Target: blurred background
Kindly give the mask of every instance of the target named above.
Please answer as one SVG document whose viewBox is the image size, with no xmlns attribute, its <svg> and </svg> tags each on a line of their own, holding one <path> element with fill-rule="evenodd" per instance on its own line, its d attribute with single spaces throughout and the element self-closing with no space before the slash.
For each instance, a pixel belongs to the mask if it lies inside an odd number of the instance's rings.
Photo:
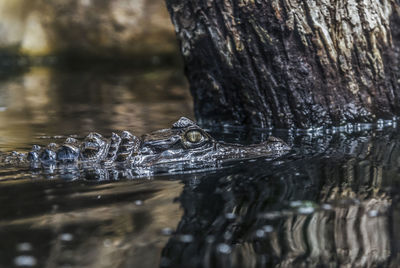
<svg viewBox="0 0 400 268">
<path fill-rule="evenodd" d="M 16 0 L 0 0 L 0 147 L 4 150 L 28 149 L 32 143 L 37 143 L 43 137 L 55 135 L 85 135 L 91 131 L 97 131 L 105 135 L 110 135 L 112 131 L 127 129 L 138 135 L 151 130 L 167 127 L 181 116 L 192 117 L 192 105 L 187 83 L 182 72 L 182 66 L 174 31 L 164 1 L 156 0 L 64 0 L 54 1 L 34 0 L 30 1 Z"/>
<path fill-rule="evenodd" d="M 1 0 L 0 5 L 0 48 L 5 52 L 34 56 L 60 55 L 64 53 L 81 57 L 92 57 L 113 59 L 119 58 L 123 59 L 150 56 L 169 56 L 176 53 L 176 43 L 174 33 L 164 1 L 154 0 L 115 0 L 111 1 L 99 0 L 57 0 L 53 1 L 35 0 L 28 1 L 20 0 Z"/>
</svg>

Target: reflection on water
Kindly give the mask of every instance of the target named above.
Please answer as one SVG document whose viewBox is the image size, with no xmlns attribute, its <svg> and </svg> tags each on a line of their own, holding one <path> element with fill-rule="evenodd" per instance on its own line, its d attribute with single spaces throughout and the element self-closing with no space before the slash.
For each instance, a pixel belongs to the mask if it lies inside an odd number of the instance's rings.
<svg viewBox="0 0 400 268">
<path fill-rule="evenodd" d="M 298 134 L 285 131 L 273 133 L 292 144 L 293 149 L 290 154 L 272 162 L 261 159 L 238 162 L 223 169 L 182 174 L 165 174 L 161 176 L 130 179 L 128 175 L 113 181 L 78 175 L 78 180 L 70 181 L 62 173 L 40 172 L 0 164 L 0 267 L 290 267 L 396 267 L 399 262 L 400 237 L 397 231 L 400 218 L 399 196 L 400 188 L 400 132 L 395 128 L 378 129 L 353 132 Z M 81 137 L 94 130 L 108 136 L 113 131 L 128 129 L 139 135 L 156 129 L 168 127 L 181 116 L 191 116 L 191 104 L 182 75 L 166 67 L 155 70 L 118 70 L 100 68 L 72 72 L 58 69 L 33 68 L 19 75 L 4 77 L 0 82 L 0 151 L 28 150 L 33 143 L 48 144 L 52 136 L 76 134 Z M 262 130 L 220 129 L 212 132 L 217 139 L 246 143 L 261 142 L 270 135 Z"/>
<path fill-rule="evenodd" d="M 66 182 L 51 174 L 40 176 L 28 169 L 0 166 L 0 267 L 154 267 L 158 265 L 162 248 L 168 240 L 168 236 L 161 235 L 175 228 L 181 215 L 179 204 L 172 201 L 181 193 L 182 185 L 179 181 L 155 180 L 128 181 L 104 184 L 86 181 Z M 113 131 L 129 130 L 138 135 L 157 129 L 167 127 L 180 116 L 192 117 L 191 101 L 185 80 L 179 70 L 169 67 L 154 67 L 146 69 L 123 69 L 111 67 L 96 66 L 89 69 L 70 70 L 46 68 L 32 68 L 17 74 L 0 73 L 0 152 L 16 150 L 26 151 L 34 144 L 47 144 L 54 139 L 46 137 L 74 135 L 83 136 L 94 130 L 108 136 Z"/>
<path fill-rule="evenodd" d="M 399 177 L 398 172 L 400 158 L 399 133 L 390 131 L 386 133 L 371 133 L 365 136 L 337 135 L 323 138 L 329 149 L 335 149 L 333 154 L 330 150 L 311 157 L 301 157 L 294 155 L 278 163 L 265 164 L 261 159 L 252 165 L 240 166 L 227 172 L 206 175 L 195 182 L 186 181 L 184 190 L 179 199 L 184 209 L 184 214 L 174 235 L 163 250 L 162 267 L 306 267 L 336 266 L 359 267 L 396 266 L 399 255 L 398 248 L 399 238 L 396 231 L 398 222 Z M 191 242 L 186 242 L 181 240 L 183 235 L 191 235 Z"/>
<path fill-rule="evenodd" d="M 185 116 L 192 117 L 190 96 L 188 92 L 186 83 L 180 72 L 173 68 L 162 67 L 148 70 L 116 70 L 111 67 L 99 68 L 72 71 L 43 68 L 32 68 L 28 71 L 18 76 L 12 76 L 0 82 L 0 149 L 28 149 L 20 148 L 28 143 L 44 143 L 38 140 L 39 136 L 73 135 L 85 135 L 92 131 L 96 131 L 109 136 L 111 131 L 130 130 L 136 134 L 141 134 L 155 129 L 168 127 L 170 123 L 176 121 L 177 116 Z"/>
<path fill-rule="evenodd" d="M 165 228 L 174 228 L 182 214 L 179 205 L 172 201 L 182 190 L 181 184 L 177 181 L 130 181 L 110 184 L 82 183 L 64 183 L 60 181 L 19 181 L 0 184 L 1 199 L 0 222 L 0 267 L 12 267 L 17 263 L 28 263 L 20 266 L 51 267 L 156 267 L 160 261 L 154 256 L 159 256 L 168 237 L 161 234 Z"/>
</svg>

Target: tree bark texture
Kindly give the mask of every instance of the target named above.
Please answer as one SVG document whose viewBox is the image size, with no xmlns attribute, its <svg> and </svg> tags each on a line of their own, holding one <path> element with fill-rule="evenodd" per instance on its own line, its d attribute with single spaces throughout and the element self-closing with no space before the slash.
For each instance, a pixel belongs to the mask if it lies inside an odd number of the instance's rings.
<svg viewBox="0 0 400 268">
<path fill-rule="evenodd" d="M 379 119 L 391 119 L 400 114 L 400 91 L 399 68 L 400 46 L 400 0 L 196 0 L 167 0 L 167 4 L 179 41 L 192 94 L 194 98 L 196 118 L 201 122 L 218 122 L 249 125 L 258 127 L 305 128 L 377 121 Z"/>
</svg>

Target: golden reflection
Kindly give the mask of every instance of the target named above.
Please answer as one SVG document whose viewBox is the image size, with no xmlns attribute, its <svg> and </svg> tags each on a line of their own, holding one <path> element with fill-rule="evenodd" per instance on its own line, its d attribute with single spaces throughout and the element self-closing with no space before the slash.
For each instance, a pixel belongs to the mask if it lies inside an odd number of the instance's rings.
<svg viewBox="0 0 400 268">
<path fill-rule="evenodd" d="M 44 68 L 33 68 L 18 79 L 0 81 L 0 96 L 4 98 L 4 110 L 0 112 L 0 135 L 4 141 L 0 141 L 2 149 L 9 148 L 18 147 L 19 144 L 33 139 L 34 135 L 31 126 L 33 124 L 43 124 L 49 122 L 54 109 L 52 109 L 51 96 L 51 70 Z"/>
<path fill-rule="evenodd" d="M 44 123 L 48 118 L 44 112 L 45 108 L 50 102 L 50 97 L 49 93 L 50 89 L 50 85 L 51 71 L 46 68 L 32 68 L 30 71 L 14 80 L 10 80 L 0 81 L 1 92 L 5 95 L 7 102 L 3 104 L 6 109 L 0 114 L 2 121 L 0 123 L 3 123 L 10 114 L 21 112 L 42 111 L 39 117 L 43 117 Z M 40 121 L 40 118 L 34 117 L 34 120 Z"/>
<path fill-rule="evenodd" d="M 49 141 L 38 140 L 38 136 L 78 135 L 82 136 L 94 131 L 99 132 L 104 135 L 110 135 L 112 131 L 130 130 L 137 136 L 153 130 L 168 127 L 181 116 L 193 117 L 191 97 L 182 73 L 172 68 L 161 67 L 149 70 L 128 69 L 115 72 L 108 70 L 87 69 L 80 71 L 65 71 L 42 67 L 30 68 L 27 72 L 0 80 L 0 148 L 10 150 L 19 150 L 28 144 Z"/>
<path fill-rule="evenodd" d="M 83 188 L 84 192 L 71 195 L 61 202 L 68 204 L 74 200 L 81 200 L 82 204 L 87 203 L 87 198 L 93 196 L 99 204 L 93 207 L 75 208 L 71 211 L 56 211 L 42 215 L 12 220 L 0 221 L 0 228 L 28 227 L 33 232 L 40 230 L 46 230 L 62 235 L 62 230 L 73 227 L 78 228 L 90 228 L 82 235 L 86 238 L 71 237 L 75 244 L 73 248 L 66 249 L 60 236 L 56 236 L 52 242 L 48 242 L 51 246 L 49 255 L 46 259 L 47 267 L 56 267 L 66 259 L 71 263 L 76 262 L 78 267 L 84 264 L 88 267 L 141 267 L 146 264 L 146 267 L 158 267 L 162 248 L 168 240 L 168 236 L 161 235 L 162 228 L 168 228 L 175 229 L 183 213 L 179 204 L 173 201 L 181 194 L 183 186 L 179 181 L 150 181 L 128 181 L 102 185 L 98 187 Z M 120 195 L 144 197 L 143 193 L 150 190 L 151 194 L 145 196 L 140 205 L 135 200 L 129 201 L 100 203 L 102 198 L 118 199 Z M 95 228 L 84 227 L 94 223 Z M 54 189 L 48 193 L 53 193 Z"/>
</svg>

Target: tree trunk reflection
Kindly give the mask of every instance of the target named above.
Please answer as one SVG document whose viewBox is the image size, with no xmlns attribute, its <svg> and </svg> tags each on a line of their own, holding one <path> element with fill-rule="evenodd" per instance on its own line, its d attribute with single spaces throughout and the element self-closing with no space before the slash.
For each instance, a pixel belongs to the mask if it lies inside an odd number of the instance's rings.
<svg viewBox="0 0 400 268">
<path fill-rule="evenodd" d="M 394 265 L 398 253 L 397 246 L 399 240 L 395 233 L 394 227 L 399 217 L 396 203 L 399 177 L 397 170 L 400 160 L 399 135 L 391 130 L 363 135 L 345 134 L 338 134 L 307 140 L 307 136 L 297 137 L 297 142 L 303 145 L 317 142 L 321 152 L 297 160 L 295 154 L 277 163 L 266 163 L 262 160 L 209 176 L 188 181 L 180 198 L 184 213 L 176 232 L 164 249 L 161 266 L 174 267 L 181 265 L 188 267 L 264 267 L 264 265 L 282 267 L 307 267 L 326 266 L 367 267 L 383 265 Z M 183 234 L 193 236 L 193 242 L 188 242 L 180 239 Z"/>
</svg>

